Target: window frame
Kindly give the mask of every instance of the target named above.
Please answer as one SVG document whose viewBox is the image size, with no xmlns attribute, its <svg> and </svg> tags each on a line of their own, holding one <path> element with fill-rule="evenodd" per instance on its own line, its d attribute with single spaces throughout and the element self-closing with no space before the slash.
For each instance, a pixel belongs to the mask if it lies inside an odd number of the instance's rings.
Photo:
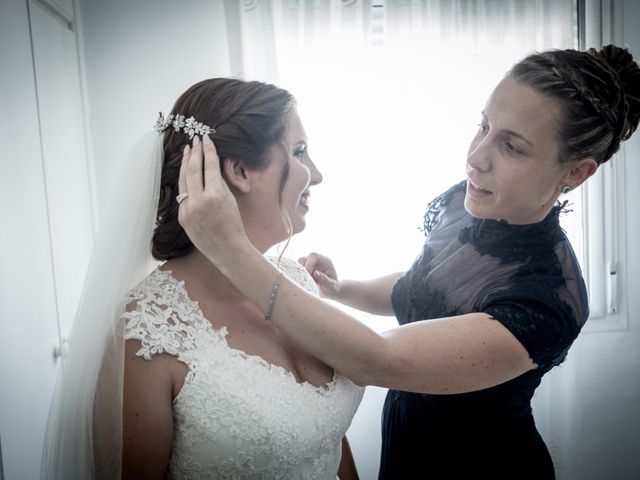
<svg viewBox="0 0 640 480">
<path fill-rule="evenodd" d="M 583 264 L 589 299 L 590 311 L 589 321 L 585 325 L 583 331 L 592 333 L 628 330 L 628 312 L 625 288 L 627 284 L 626 265 L 628 259 L 626 245 L 626 177 L 625 173 L 626 149 L 623 143 L 620 149 L 609 162 L 599 168 L 595 175 L 582 186 L 582 217 L 584 253 Z M 622 29 L 622 8 L 614 8 L 614 0 L 578 0 L 577 6 L 578 16 L 578 36 L 581 50 L 590 47 L 599 48 L 606 44 L 613 43 L 620 44 Z"/>
</svg>

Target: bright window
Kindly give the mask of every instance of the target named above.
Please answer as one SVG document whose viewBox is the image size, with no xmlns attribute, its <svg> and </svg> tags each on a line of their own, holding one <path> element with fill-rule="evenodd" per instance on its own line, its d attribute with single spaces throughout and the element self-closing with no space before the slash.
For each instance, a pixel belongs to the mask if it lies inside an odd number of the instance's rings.
<svg viewBox="0 0 640 480">
<path fill-rule="evenodd" d="M 272 79 L 295 94 L 310 141 L 310 153 L 324 175 L 324 183 L 313 189 L 307 229 L 290 244 L 286 255 L 297 256 L 314 249 L 332 256 L 342 277 L 361 278 L 407 269 L 420 249 L 425 237 L 418 229 L 428 201 L 465 177 L 466 150 L 477 128 L 483 106 L 492 89 L 512 64 L 532 50 L 578 47 L 577 12 L 574 0 L 558 1 L 529 1 L 477 2 L 449 1 L 395 2 L 300 2 L 275 2 L 272 11 L 278 77 Z M 581 195 L 572 194 L 573 213 L 562 220 L 580 257 L 582 253 Z M 251 46 L 251 35 L 244 33 L 245 46 Z M 244 12 L 245 22 L 258 12 Z"/>
</svg>

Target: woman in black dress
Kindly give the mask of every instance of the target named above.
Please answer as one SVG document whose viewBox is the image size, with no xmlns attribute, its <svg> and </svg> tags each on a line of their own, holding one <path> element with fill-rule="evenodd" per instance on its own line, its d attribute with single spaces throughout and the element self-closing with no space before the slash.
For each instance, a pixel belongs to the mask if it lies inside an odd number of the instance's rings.
<svg viewBox="0 0 640 480">
<path fill-rule="evenodd" d="M 599 51 L 556 50 L 532 54 L 515 65 L 493 91 L 483 111 L 480 126 L 467 154 L 467 178 L 429 204 L 424 225 L 427 237 L 423 251 L 409 271 L 365 282 L 339 281 L 328 258 L 313 254 L 302 260 L 326 296 L 372 313 L 394 313 L 402 326 L 379 335 L 342 312 L 309 295 L 281 276 L 246 240 L 234 201 L 221 178 L 214 146 L 208 137 L 184 155 L 180 189 L 189 196 L 180 205 L 180 222 L 201 251 L 288 336 L 306 350 L 359 384 L 390 387 L 384 410 L 381 479 L 430 478 L 555 478 L 551 458 L 535 426 L 529 402 L 544 373 L 562 362 L 588 316 L 586 292 L 579 265 L 557 218 L 564 207 L 558 199 L 587 180 L 635 132 L 640 114 L 640 69 L 627 50 L 610 45 Z"/>
</svg>

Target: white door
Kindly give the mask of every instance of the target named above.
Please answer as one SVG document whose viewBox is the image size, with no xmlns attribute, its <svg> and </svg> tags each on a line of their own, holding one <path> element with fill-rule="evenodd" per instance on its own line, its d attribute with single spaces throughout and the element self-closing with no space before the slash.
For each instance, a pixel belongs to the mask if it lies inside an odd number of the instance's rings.
<svg viewBox="0 0 640 480">
<path fill-rule="evenodd" d="M 69 328 L 79 296 L 92 238 L 91 211 L 77 51 L 72 19 L 60 15 L 61 9 L 45 8 L 35 1 L 8 0 L 0 3 L 0 184 L 3 200 L 0 204 L 0 382 L 2 393 L 0 404 L 0 433 L 2 444 L 2 463 L 0 471 L 7 480 L 38 479 L 43 438 L 51 395 L 59 366 L 53 351 Z"/>
</svg>

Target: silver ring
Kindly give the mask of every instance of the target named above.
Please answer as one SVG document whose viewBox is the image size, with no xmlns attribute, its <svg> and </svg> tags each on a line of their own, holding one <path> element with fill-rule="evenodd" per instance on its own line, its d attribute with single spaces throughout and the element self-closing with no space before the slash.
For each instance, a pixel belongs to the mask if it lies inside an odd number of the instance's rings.
<svg viewBox="0 0 640 480">
<path fill-rule="evenodd" d="M 188 193 L 180 193 L 180 194 L 176 196 L 176 202 L 179 204 L 186 198 L 188 197 Z"/>
</svg>

